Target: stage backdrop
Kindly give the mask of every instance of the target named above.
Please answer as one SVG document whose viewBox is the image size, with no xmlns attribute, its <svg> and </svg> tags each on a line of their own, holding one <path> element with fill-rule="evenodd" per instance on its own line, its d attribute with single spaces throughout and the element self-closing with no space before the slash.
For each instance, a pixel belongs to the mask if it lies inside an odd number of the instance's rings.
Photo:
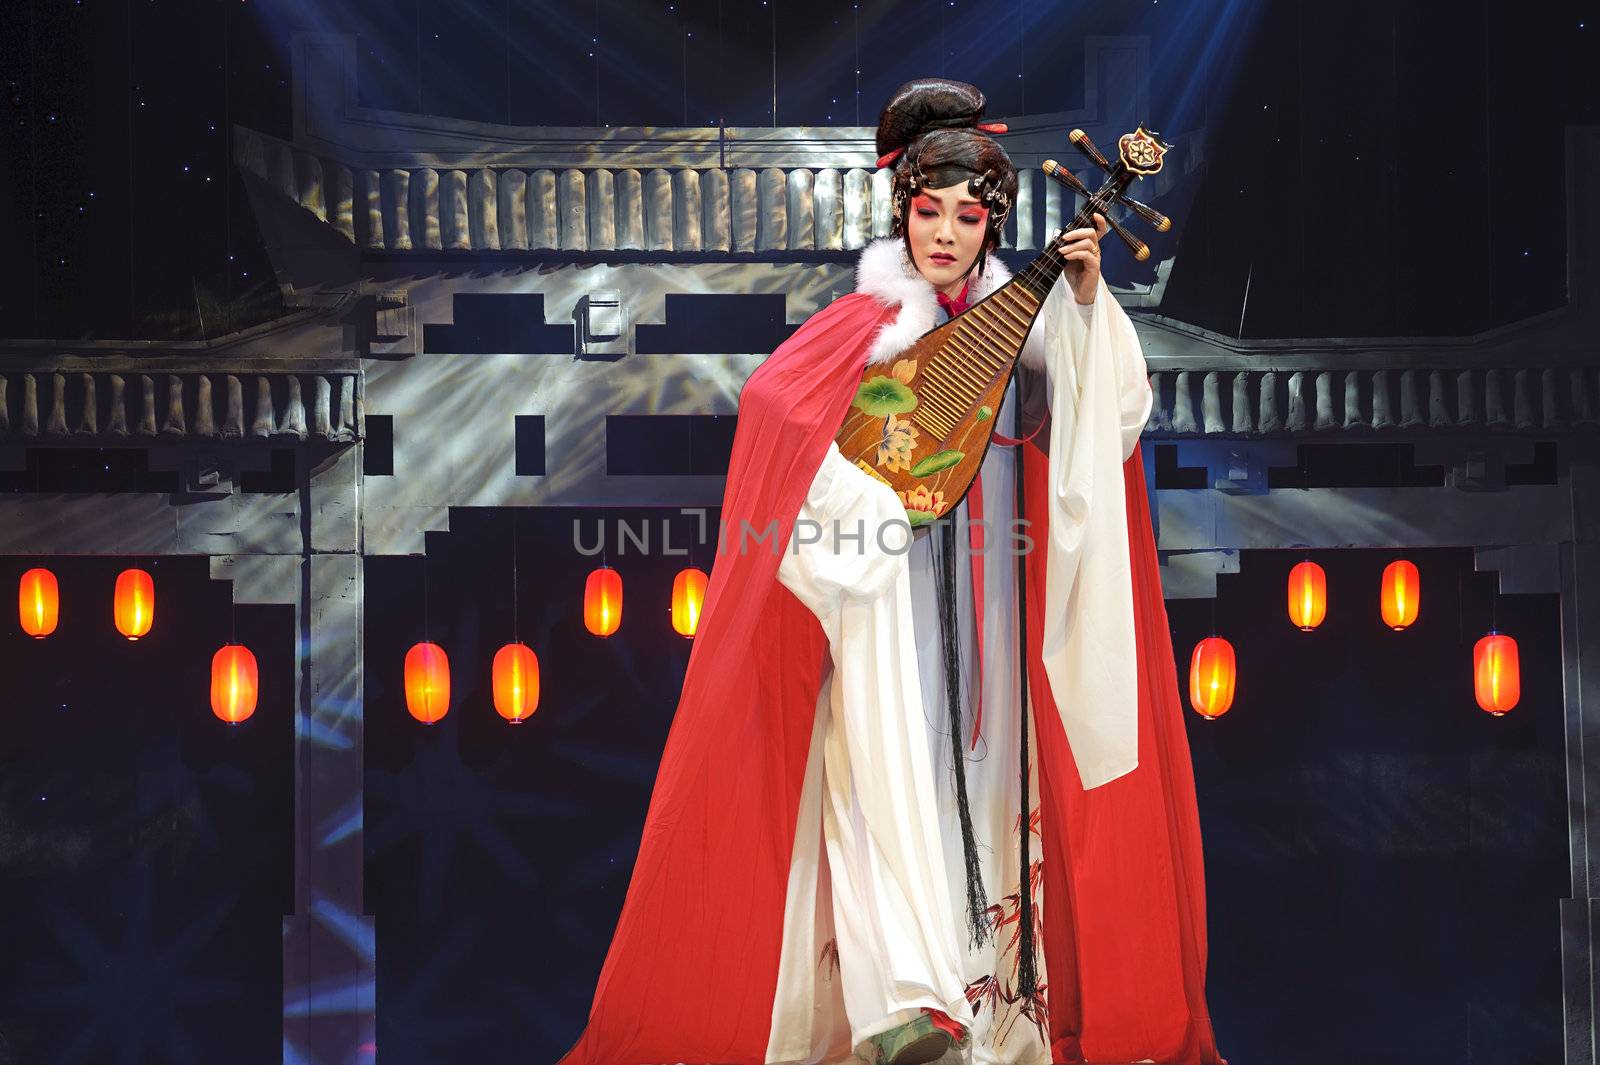
<svg viewBox="0 0 1600 1065">
<path fill-rule="evenodd" d="M 1284 580 L 1301 553 L 1245 552 L 1238 574 L 1220 579 L 1215 624 L 1238 648 L 1241 678 L 1235 707 L 1217 722 L 1188 715 L 1207 861 L 1211 956 L 1207 993 L 1230 1061 L 1342 1065 L 1355 1061 L 1417 1065 L 1559 1060 L 1561 1023 L 1558 931 L 1552 903 L 1565 892 L 1564 775 L 1556 599 L 1552 596 L 1500 597 L 1499 622 L 1518 635 L 1523 655 L 1523 703 L 1499 720 L 1476 708 L 1471 690 L 1470 645 L 1489 624 L 1493 575 L 1472 573 L 1470 551 L 1408 551 L 1423 573 L 1422 618 L 1406 632 L 1390 632 L 1378 619 L 1378 578 L 1392 551 L 1317 552 L 1332 590 L 1327 622 L 1306 634 L 1286 620 Z M 367 631 L 367 901 L 378 922 L 379 1039 L 387 1065 L 436 1062 L 443 1055 L 506 1065 L 555 1060 L 579 1032 L 620 905 L 690 645 L 670 629 L 666 609 L 673 574 L 690 559 L 660 555 L 663 520 L 675 549 L 694 543 L 698 520 L 665 508 L 541 509 L 517 514 L 520 630 L 545 667 L 540 707 L 532 722 L 511 728 L 489 706 L 489 660 L 512 633 L 512 515 L 508 509 L 454 510 L 449 534 L 429 535 L 426 567 L 429 634 L 452 655 L 452 708 L 443 723 L 424 729 L 406 715 L 399 682 L 405 648 L 422 637 L 424 563 L 418 558 L 369 560 Z M 598 562 L 573 551 L 573 522 L 588 546 L 607 528 L 608 561 L 624 575 L 623 624 L 602 640 L 582 628 L 583 575 Z M 1168 601 L 1178 669 L 1213 622 L 1209 600 Z M 618 522 L 649 531 L 651 555 L 617 554 Z"/>
</svg>

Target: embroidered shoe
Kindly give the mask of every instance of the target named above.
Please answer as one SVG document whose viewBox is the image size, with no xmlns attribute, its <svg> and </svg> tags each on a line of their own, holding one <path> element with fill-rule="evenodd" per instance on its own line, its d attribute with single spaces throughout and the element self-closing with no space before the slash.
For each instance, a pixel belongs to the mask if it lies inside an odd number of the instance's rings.
<svg viewBox="0 0 1600 1065">
<path fill-rule="evenodd" d="M 925 1007 L 921 1016 L 871 1038 L 877 1053 L 876 1065 L 923 1065 L 940 1060 L 952 1046 L 964 1049 L 970 1041 L 968 1030 L 943 1012 Z"/>
</svg>

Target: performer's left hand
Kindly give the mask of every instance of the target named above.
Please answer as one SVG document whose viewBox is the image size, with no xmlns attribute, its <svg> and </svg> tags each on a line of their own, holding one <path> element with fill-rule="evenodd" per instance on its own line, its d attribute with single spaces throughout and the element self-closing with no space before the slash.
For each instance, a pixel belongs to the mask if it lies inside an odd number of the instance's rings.
<svg viewBox="0 0 1600 1065">
<path fill-rule="evenodd" d="M 1066 261 L 1063 274 L 1078 303 L 1084 305 L 1092 304 L 1095 300 L 1100 280 L 1100 239 L 1110 229 L 1105 217 L 1098 212 L 1093 214 L 1094 228 L 1082 228 L 1064 232 L 1058 240 L 1057 247 Z"/>
</svg>

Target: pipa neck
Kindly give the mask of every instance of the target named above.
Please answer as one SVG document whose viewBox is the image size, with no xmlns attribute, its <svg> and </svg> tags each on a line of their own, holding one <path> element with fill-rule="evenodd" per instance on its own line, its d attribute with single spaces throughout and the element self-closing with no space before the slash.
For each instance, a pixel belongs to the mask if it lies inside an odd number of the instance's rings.
<svg viewBox="0 0 1600 1065">
<path fill-rule="evenodd" d="M 1016 272 L 1009 284 L 1018 285 L 1028 290 L 1041 302 L 1046 298 L 1065 267 L 1065 262 L 1054 241 L 1026 266 Z M 1108 208 L 1100 202 L 1098 195 L 1086 203 L 1064 228 L 1063 232 L 1084 228 L 1092 228 L 1092 218 L 1094 213 L 1106 214 Z"/>
</svg>

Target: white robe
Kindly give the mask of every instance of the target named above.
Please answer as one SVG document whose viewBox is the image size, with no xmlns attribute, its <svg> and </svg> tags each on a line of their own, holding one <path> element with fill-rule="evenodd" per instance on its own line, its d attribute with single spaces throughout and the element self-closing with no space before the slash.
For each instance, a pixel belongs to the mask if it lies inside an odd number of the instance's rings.
<svg viewBox="0 0 1600 1065">
<path fill-rule="evenodd" d="M 903 507 L 890 489 L 853 466 L 831 445 L 802 505 L 796 538 L 780 565 L 779 579 L 817 615 L 829 640 L 791 867 L 768 1062 L 846 1061 L 870 1037 L 935 1006 L 973 1029 L 972 1062 L 1049 1063 L 1048 1039 L 1041 1019 L 1029 1020 L 1011 997 L 1016 959 L 1012 944 L 1020 883 L 1019 819 L 1020 697 L 1016 665 L 1015 573 L 1008 530 L 1014 513 L 1012 449 L 992 446 L 983 463 L 984 514 L 990 525 L 985 565 L 984 712 L 978 748 L 971 750 L 972 686 L 978 677 L 965 500 L 956 511 L 959 640 L 964 681 L 962 725 L 969 799 L 987 899 L 1009 917 L 992 944 L 969 949 L 964 909 L 965 871 L 955 797 L 932 564 L 932 530 L 919 529 L 907 551 Z M 1102 284 L 1095 304 L 1078 308 L 1064 284 L 1055 286 L 1021 358 L 1018 382 L 1030 411 L 1050 409 L 1051 534 L 1032 548 L 1047 550 L 1045 668 L 1086 787 L 1112 779 L 1136 766 L 1136 683 L 1121 463 L 1137 444 L 1151 401 L 1142 354 L 1130 321 Z M 886 287 L 871 269 L 898 266 L 889 292 L 902 307 L 870 361 L 889 359 L 944 315 L 925 318 L 933 287 L 911 271 L 897 241 L 877 241 L 863 254 L 862 287 L 884 299 Z M 1005 281 L 1004 266 L 993 260 L 990 273 L 974 282 L 973 302 Z M 1012 389 L 995 421 L 1008 435 L 1016 431 Z M 1036 870 L 1044 858 L 1035 833 L 1030 858 Z M 1035 882 L 1035 927 L 1045 901 Z M 1036 774 L 1031 782 L 1030 815 L 1038 802 Z M 1041 984 L 1047 980 L 1041 948 L 1037 961 Z"/>
</svg>

